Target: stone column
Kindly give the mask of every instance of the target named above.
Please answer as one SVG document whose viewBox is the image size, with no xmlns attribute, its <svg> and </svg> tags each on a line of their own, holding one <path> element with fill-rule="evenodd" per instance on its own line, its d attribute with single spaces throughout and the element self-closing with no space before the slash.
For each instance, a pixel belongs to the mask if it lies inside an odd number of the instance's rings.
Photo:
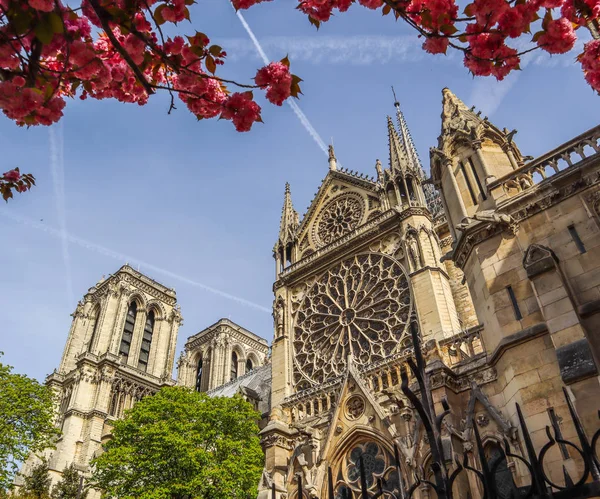
<svg viewBox="0 0 600 499">
<path fill-rule="evenodd" d="M 487 184 L 496 180 L 496 177 L 490 172 L 488 168 L 482 152 L 482 140 L 474 140 L 472 144 L 478 163 L 483 171 L 484 179 L 483 186 L 487 188 Z"/>
<path fill-rule="evenodd" d="M 453 166 L 450 162 L 447 166 L 446 170 L 450 178 L 451 183 L 454 194 L 458 202 L 458 207 L 461 217 L 462 218 L 456 222 L 458 223 L 462 222 L 462 220 L 468 216 L 466 208 L 455 176 L 453 170 Z"/>
</svg>

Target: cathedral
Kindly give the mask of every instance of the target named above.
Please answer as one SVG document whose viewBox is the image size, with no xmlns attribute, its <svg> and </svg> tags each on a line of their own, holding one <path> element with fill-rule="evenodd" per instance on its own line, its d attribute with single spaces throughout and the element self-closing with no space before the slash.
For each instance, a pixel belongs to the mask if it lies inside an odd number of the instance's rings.
<svg viewBox="0 0 600 499">
<path fill-rule="evenodd" d="M 422 476 L 411 497 L 426 499 L 437 497 L 431 486 L 432 450 L 419 413 L 401 389 L 402 375 L 414 351 L 410 323 L 417 323 L 435 412 L 441 415 L 447 403 L 450 411 L 440 427 L 440 440 L 449 470 L 458 454 L 475 467 L 474 445 L 476 433 L 487 456 L 502 456 L 505 442 L 514 450 L 494 469 L 500 497 L 511 498 L 510 487 L 526 485 L 530 473 L 521 458 L 527 445 L 518 429 L 517 403 L 538 452 L 547 441 L 547 426 L 567 440 L 575 435 L 565 394 L 575 407 L 586 432 L 592 436 L 598 427 L 600 338 L 600 270 L 600 142 L 600 125 L 537 158 L 524 156 L 515 142 L 515 130 L 500 129 L 445 88 L 442 93 L 441 135 L 430 151 L 430 179 L 426 176 L 398 102 L 394 118 L 387 117 L 389 159 L 375 161 L 373 177 L 341 168 L 330 146 L 327 174 L 302 219 L 294 208 L 290 186 L 286 184 L 279 232 L 273 251 L 276 269 L 273 308 L 273 344 L 226 318 L 189 337 L 176 362 L 175 344 L 182 319 L 175 292 L 126 265 L 91 288 L 77 307 L 59 368 L 46 379 L 57 396 L 57 416 L 63 435 L 47 456 L 54 479 L 72 462 L 85 476 L 90 462 L 110 436 L 112 422 L 137 401 L 167 385 L 181 385 L 216 396 L 243 395 L 261 414 L 260 435 L 266 461 L 259 485 L 259 499 L 298 499 L 298 480 L 307 499 L 328 497 L 330 482 L 337 497 L 359 498 L 359 476 L 363 471 L 373 492 L 380 478 L 386 499 L 405 499 L 405 490 Z M 581 457 L 561 443 L 560 451 L 549 455 L 543 464 L 547 479 L 559 484 L 566 470 L 581 469 Z M 455 497 L 477 499 L 484 495 L 475 477 L 466 474 L 457 480 Z M 34 460 L 28 460 L 22 473 L 27 473 Z M 171 379 L 176 364 L 177 380 Z"/>
</svg>

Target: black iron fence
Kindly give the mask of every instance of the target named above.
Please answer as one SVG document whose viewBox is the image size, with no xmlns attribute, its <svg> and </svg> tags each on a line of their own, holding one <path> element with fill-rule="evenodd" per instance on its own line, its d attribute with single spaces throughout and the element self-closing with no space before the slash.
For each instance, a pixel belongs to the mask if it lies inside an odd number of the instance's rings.
<svg viewBox="0 0 600 499">
<path fill-rule="evenodd" d="M 413 474 L 410 480 L 402 474 L 398 447 L 393 443 L 396 472 L 393 476 L 393 485 L 382 478 L 376 478 L 366 469 L 364 456 L 359 456 L 356 463 L 358 475 L 353 487 L 333 478 L 332 469 L 328 467 L 327 492 L 323 499 L 409 499 L 415 497 L 418 489 L 428 489 L 430 498 L 446 499 L 471 498 L 473 494 L 460 489 L 459 477 L 464 473 L 473 473 L 481 499 L 579 499 L 600 497 L 600 462 L 596 446 L 600 437 L 600 429 L 589 439 L 566 389 L 562 388 L 577 437 L 577 442 L 564 440 L 558 425 L 546 426 L 547 442 L 536 452 L 520 406 L 516 406 L 524 451 L 522 455 L 514 451 L 506 438 L 502 449 L 495 456 L 487 456 L 476 424 L 472 425 L 475 438 L 474 459 L 469 465 L 468 453 L 445 457 L 441 439 L 442 421 L 451 412 L 446 400 L 442 399 L 443 413 L 436 415 L 432 399 L 429 381 L 421 351 L 417 326 L 413 323 L 411 330 L 414 348 L 414 358 L 407 361 L 419 387 L 417 394 L 409 386 L 407 372 L 402 371 L 402 390 L 417 412 L 426 432 L 431 452 L 431 463 L 428 470 Z M 573 458 L 578 463 L 576 477 L 562 464 L 563 479 L 561 484 L 551 480 L 545 466 L 552 449 L 559 450 L 564 458 Z M 529 484 L 517 487 L 507 466 L 507 458 L 520 462 L 527 471 Z M 314 495 L 308 496 L 301 473 L 296 478 L 296 490 L 294 499 L 313 499 Z M 272 499 L 276 499 L 276 485 L 272 485 Z M 451 470 L 447 467 L 450 463 L 455 463 Z M 508 470 L 509 481 L 505 479 Z"/>
</svg>

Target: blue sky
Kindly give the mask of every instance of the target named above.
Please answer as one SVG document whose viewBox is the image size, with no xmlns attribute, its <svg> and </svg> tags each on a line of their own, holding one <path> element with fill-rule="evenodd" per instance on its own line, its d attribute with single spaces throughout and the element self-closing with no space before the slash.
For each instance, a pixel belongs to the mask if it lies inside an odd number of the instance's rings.
<svg viewBox="0 0 600 499">
<path fill-rule="evenodd" d="M 285 182 L 290 181 L 295 208 L 303 215 L 328 168 L 326 156 L 288 105 L 278 108 L 262 101 L 264 125 L 257 124 L 250 133 L 237 134 L 230 122 L 207 120 L 198 123 L 182 104 L 168 116 L 168 97 L 162 94 L 143 107 L 108 101 L 69 101 L 63 121 L 51 128 L 21 129 L 2 116 L 0 126 L 4 171 L 17 166 L 35 175 L 39 184 L 31 191 L 0 207 L 1 260 L 0 297 L 0 350 L 5 353 L 2 361 L 39 380 L 58 366 L 77 300 L 104 275 L 111 274 L 126 262 L 176 290 L 184 318 L 177 343 L 180 350 L 186 338 L 225 316 L 267 339 L 272 339 L 271 302 L 275 268 L 271 250 L 277 236 Z M 458 57 L 431 56 L 420 50 L 420 42 L 404 25 L 357 6 L 316 31 L 288 0 L 262 4 L 243 14 L 269 57 L 276 61 L 289 53 L 293 72 L 304 78 L 299 106 L 325 144 L 333 138 L 338 159 L 345 167 L 373 175 L 375 159 L 387 160 L 386 115 L 395 112 L 390 88 L 393 84 L 426 169 L 429 147 L 435 145 L 440 128 L 441 91 L 446 85 L 469 105 L 477 105 L 497 126 L 519 129 L 515 139 L 525 155 L 540 155 L 598 123 L 600 100 L 585 83 L 574 54 L 558 57 L 532 55 L 524 62 L 525 69 L 499 83 L 490 79 L 472 79 Z M 201 0 L 192 10 L 193 25 L 181 24 L 183 32 L 202 31 L 231 54 L 222 76 L 247 82 L 262 62 L 238 18 L 226 0 Z M 225 293 L 214 294 L 203 285 Z"/>
</svg>

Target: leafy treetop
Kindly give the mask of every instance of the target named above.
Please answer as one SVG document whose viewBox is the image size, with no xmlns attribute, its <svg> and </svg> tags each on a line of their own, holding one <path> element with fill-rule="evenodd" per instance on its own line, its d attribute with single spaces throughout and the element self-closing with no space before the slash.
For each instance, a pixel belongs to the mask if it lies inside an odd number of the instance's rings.
<svg viewBox="0 0 600 499">
<path fill-rule="evenodd" d="M 231 398 L 215 398 L 180 387 L 165 387 L 154 396 L 146 397 L 135 405 L 122 420 L 115 421 L 112 438 L 105 447 L 105 452 L 92 462 L 95 469 L 91 482 L 93 486 L 106 492 L 107 497 L 118 497 L 122 499 L 244 499 L 257 497 L 257 488 L 263 465 L 263 454 L 259 443 L 257 422 L 259 415 L 251 405 L 238 396 Z"/>
</svg>

